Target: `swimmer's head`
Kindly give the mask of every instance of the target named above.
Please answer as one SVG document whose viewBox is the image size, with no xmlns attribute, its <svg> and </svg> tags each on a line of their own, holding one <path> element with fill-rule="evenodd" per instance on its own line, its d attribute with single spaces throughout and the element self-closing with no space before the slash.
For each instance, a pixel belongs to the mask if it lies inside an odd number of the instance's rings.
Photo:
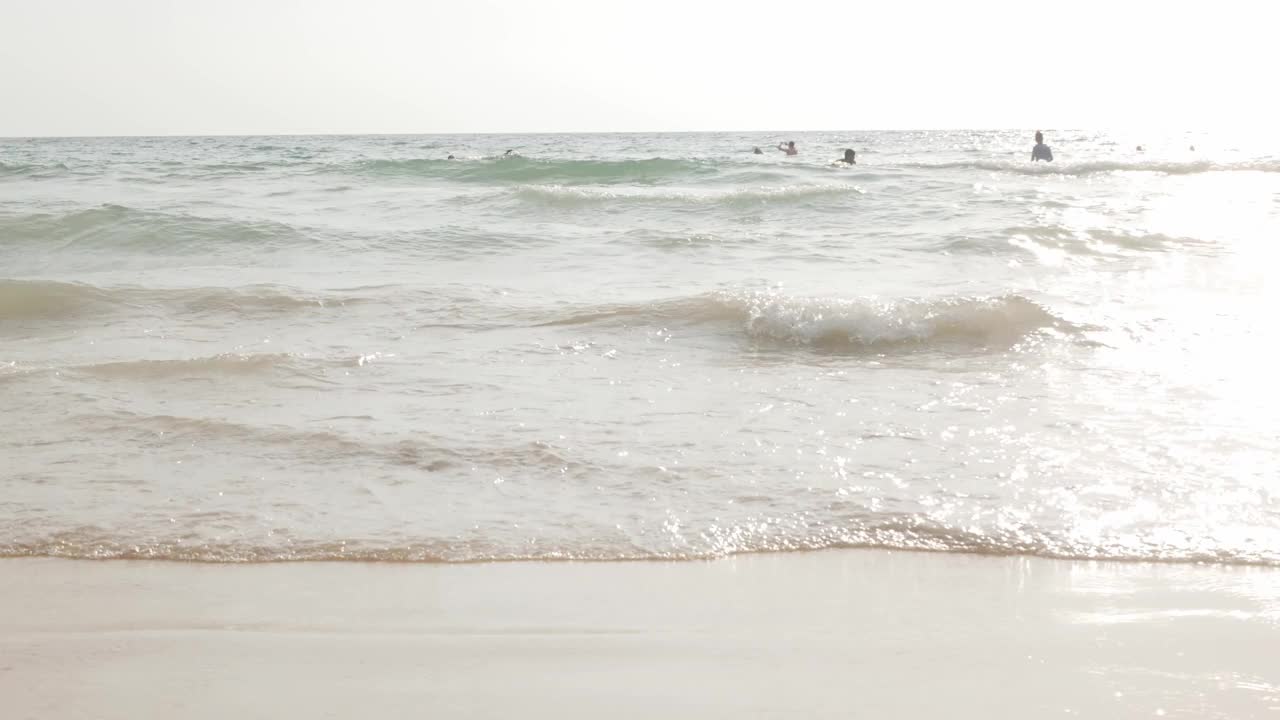
<svg viewBox="0 0 1280 720">
<path fill-rule="evenodd" d="M 846 163 L 853 164 L 856 162 L 856 152 L 852 149 L 846 149 L 844 152 L 844 160 Z"/>
<path fill-rule="evenodd" d="M 1043 135 L 1041 131 L 1037 131 L 1035 134 L 1035 143 L 1039 144 L 1043 143 Z"/>
</svg>

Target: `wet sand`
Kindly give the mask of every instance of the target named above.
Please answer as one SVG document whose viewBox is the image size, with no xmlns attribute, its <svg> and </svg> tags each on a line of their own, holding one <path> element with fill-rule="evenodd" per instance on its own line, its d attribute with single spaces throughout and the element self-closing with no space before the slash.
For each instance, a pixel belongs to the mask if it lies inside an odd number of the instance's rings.
<svg viewBox="0 0 1280 720">
<path fill-rule="evenodd" d="M 319 563 L 240 565 L 29 559 L 0 560 L 0 694 L 6 719 L 466 717 L 471 718 L 1006 718 L 1271 717 L 1280 712 L 1280 571 L 1270 568 L 1087 562 L 875 551 L 832 551 L 679 563 L 521 563 L 462 565 Z"/>
</svg>

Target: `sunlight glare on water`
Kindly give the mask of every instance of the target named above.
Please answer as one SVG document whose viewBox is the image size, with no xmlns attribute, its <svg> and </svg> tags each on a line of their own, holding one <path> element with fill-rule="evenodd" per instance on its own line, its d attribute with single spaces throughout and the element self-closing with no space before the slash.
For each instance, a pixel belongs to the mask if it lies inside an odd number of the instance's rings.
<svg viewBox="0 0 1280 720">
<path fill-rule="evenodd" d="M 344 558 L 421 560 L 702 558 L 732 553 L 865 546 L 1077 557 L 1280 563 L 1280 500 L 1273 323 L 1280 212 L 1280 156 L 1274 148 L 1201 132 L 1134 138 L 1098 132 L 1047 131 L 1056 162 L 1029 163 L 1030 131 L 796 133 L 801 156 L 752 155 L 778 138 L 748 134 L 69 139 L 0 140 L 0 400 L 8 407 L 0 434 L 0 552 L 13 555 L 180 558 L 219 561 Z M 830 164 L 847 146 L 859 152 L 855 168 Z"/>
</svg>

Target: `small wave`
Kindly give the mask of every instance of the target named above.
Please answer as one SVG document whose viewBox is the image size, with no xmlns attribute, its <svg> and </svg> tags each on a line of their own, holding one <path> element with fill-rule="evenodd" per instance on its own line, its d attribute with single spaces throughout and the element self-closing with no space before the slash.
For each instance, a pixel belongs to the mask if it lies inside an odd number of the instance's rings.
<svg viewBox="0 0 1280 720">
<path fill-rule="evenodd" d="M 259 161 L 257 162 L 217 163 L 200 165 L 192 169 L 198 169 L 201 174 L 221 174 L 254 173 L 264 172 L 275 167 L 288 167 L 294 163 L 282 162 Z"/>
<path fill-rule="evenodd" d="M 302 230 L 279 222 L 221 219 L 143 210 L 112 204 L 62 214 L 39 214 L 0 218 L 0 236 L 11 242 L 39 243 L 47 251 L 72 248 L 91 247 L 129 248 L 140 251 L 179 254 L 204 251 L 230 244 L 249 244 L 261 249 L 306 242 L 310 237 Z"/>
<path fill-rule="evenodd" d="M 481 465 L 506 469 L 565 471 L 566 476 L 606 472 L 605 468 L 567 456 L 544 442 L 519 442 L 509 445 L 456 445 L 434 440 L 427 432 L 407 438 L 375 440 L 349 436 L 338 431 L 275 424 L 259 425 L 220 418 L 118 412 L 111 414 L 87 414 L 67 418 L 68 429 L 135 440 L 139 435 L 150 436 L 160 435 L 206 445 L 219 443 L 242 448 L 247 445 L 275 450 L 285 448 L 298 453 L 309 462 L 355 461 L 372 465 L 381 463 L 431 472 Z M 327 368 L 340 369 L 359 366 L 361 360 L 309 360 L 290 355 L 233 357 L 225 356 L 175 362 L 166 368 L 185 373 L 194 367 L 204 372 L 216 367 L 218 373 L 256 374 L 281 370 L 318 377 Z M 154 369 L 154 365 L 138 362 L 122 363 L 108 372 L 123 371 L 131 376 Z M 367 366 L 369 356 L 362 356 Z"/>
<path fill-rule="evenodd" d="M 459 225 L 443 225 L 426 232 L 384 233 L 377 238 L 378 246 L 389 248 L 401 248 L 422 256 L 434 256 L 446 260 L 455 260 L 459 258 L 480 255 L 504 255 L 518 249 L 546 246 L 558 242 L 556 238 L 536 233 L 516 233 L 485 230 Z"/>
<path fill-rule="evenodd" d="M 251 353 L 245 354 L 227 353 L 213 356 L 183 359 L 122 361 L 78 366 L 67 369 L 73 372 L 117 380 L 124 379 L 151 380 L 202 377 L 216 377 L 259 374 L 279 369 L 296 370 L 294 356 L 286 353 Z"/>
<path fill-rule="evenodd" d="M 716 247 L 732 247 L 755 246 L 775 240 L 781 235 L 769 235 L 746 233 L 688 232 L 674 232 L 650 228 L 636 228 L 618 234 L 613 242 L 629 245 L 636 244 L 667 251 L 695 250 Z"/>
<path fill-rule="evenodd" d="M 614 322 L 642 325 L 723 323 L 739 326 L 751 340 L 847 352 L 934 348 L 942 346 L 1008 346 L 1036 331 L 1051 329 L 1072 333 L 1081 329 L 1020 295 L 894 300 L 798 297 L 771 292 L 751 292 L 722 292 L 645 304 L 628 304 L 601 307 L 541 324 L 545 326 L 573 325 Z"/>
<path fill-rule="evenodd" d="M 48 281 L 8 280 L 0 279 L 0 320 L 72 319 L 95 316 L 123 309 L 158 308 L 187 313 L 226 313 L 236 315 L 285 313 L 305 308 L 322 308 L 359 302 L 360 298 L 312 296 L 296 295 L 272 286 L 250 286 L 238 289 L 215 288 L 159 289 L 133 286 L 101 287 L 85 284 Z"/>
<path fill-rule="evenodd" d="M 68 366 L 42 366 L 12 363 L 0 365 L 0 380 L 12 380 L 24 377 L 40 376 L 53 372 L 81 375 L 113 380 L 138 380 L 143 381 L 223 378 L 237 376 L 252 376 L 281 371 L 294 375 L 312 375 L 303 366 L 302 359 L 286 353 L 226 353 L 212 356 L 180 359 L 153 359 L 127 360 Z"/>
<path fill-rule="evenodd" d="M 1220 163 L 1208 161 L 1177 162 L 1169 161 L 1094 161 L 1072 162 L 1034 163 L 1027 161 L 999 160 L 954 162 L 931 164 L 908 164 L 903 167 L 929 170 L 942 169 L 975 170 L 1030 175 L 1056 175 L 1079 176 L 1120 172 L 1146 172 L 1173 175 L 1183 175 L 1213 172 L 1280 172 L 1280 161 L 1255 161 L 1235 163 Z"/>
<path fill-rule="evenodd" d="M 289 152 L 289 157 L 281 159 L 263 159 L 251 161 L 233 162 L 191 163 L 167 161 L 158 165 L 168 170 L 161 177 L 172 179 L 199 180 L 222 180 L 240 175 L 256 175 L 268 172 L 278 172 L 296 174 L 303 174 L 314 172 L 317 168 L 315 163 L 310 162 L 311 155 L 294 152 Z"/>
<path fill-rule="evenodd" d="M 55 319 L 76 316 L 110 304 L 109 293 L 92 286 L 70 283 L 8 280 L 0 280 L 0 321 L 8 320 Z"/>
<path fill-rule="evenodd" d="M 0 178 L 13 177 L 24 179 L 29 179 L 59 176 L 71 171 L 67 165 L 60 163 L 45 165 L 22 163 L 9 164 L 0 162 Z"/>
<path fill-rule="evenodd" d="M 449 160 L 431 159 L 379 159 L 362 161 L 352 168 L 342 168 L 360 173 L 382 176 L 414 177 L 476 183 L 522 183 L 601 184 L 624 183 L 654 184 L 677 178 L 714 174 L 718 172 L 715 163 L 690 160 L 660 158 L 620 160 L 533 159 L 519 156 Z"/>
<path fill-rule="evenodd" d="M 29 171 L 33 166 L 26 164 L 9 164 L 0 162 L 0 176 L 22 174 Z"/>
<path fill-rule="evenodd" d="M 556 185 L 535 185 L 519 187 L 514 193 L 515 197 L 523 201 L 551 206 L 572 207 L 613 204 L 618 203 L 746 206 L 762 204 L 775 204 L 800 203 L 822 198 L 858 196 L 865 192 L 860 186 L 842 183 L 745 188 L 729 190 L 681 190 L 607 189 L 592 187 L 571 187 Z"/>
<path fill-rule="evenodd" d="M 737 301 L 748 307 L 747 330 L 754 338 L 787 342 L 834 350 L 904 346 L 933 346 L 947 344 L 976 345 L 1010 345 L 1033 332 L 1049 328 L 1074 329 L 1071 325 L 1030 300 L 1016 295 L 982 298 L 951 298 L 939 300 L 902 300 L 885 302 L 850 300 L 799 299 L 763 294 Z"/>
<path fill-rule="evenodd" d="M 984 236 L 952 238 L 931 247 L 920 247 L 925 251 L 941 251 L 990 255 L 1007 253 L 1011 248 L 1035 254 L 1041 251 L 1085 256 L 1110 257 L 1135 253 L 1159 252 L 1174 248 L 1212 246 L 1206 241 L 1157 233 L 1128 232 L 1103 228 L 1080 229 L 1056 225 L 1040 226 L 1018 226 L 1006 228 L 999 232 Z"/>
</svg>

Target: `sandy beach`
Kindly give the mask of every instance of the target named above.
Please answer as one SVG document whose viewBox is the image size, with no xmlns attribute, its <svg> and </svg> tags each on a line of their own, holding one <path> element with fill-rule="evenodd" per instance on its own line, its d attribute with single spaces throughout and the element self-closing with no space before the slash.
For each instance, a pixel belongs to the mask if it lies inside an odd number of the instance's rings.
<svg viewBox="0 0 1280 720">
<path fill-rule="evenodd" d="M 1169 720 L 1280 720 L 1280 347 L 1272 332 L 1280 302 L 1280 147 L 1273 82 L 1280 2 L 888 3 L 567 0 L 230 2 L 9 0 L 0 12 L 0 659 L 0 720 Z"/>
<path fill-rule="evenodd" d="M 6 718 L 51 720 L 61 718 L 625 717 L 1110 718 L 1145 717 L 1254 718 L 1280 711 L 1280 571 L 1263 568 L 1089 562 L 873 551 L 832 551 L 823 553 L 749 556 L 694 563 L 513 563 L 458 565 L 319 563 L 245 565 L 9 559 L 0 563 L 0 690 Z"/>
</svg>

